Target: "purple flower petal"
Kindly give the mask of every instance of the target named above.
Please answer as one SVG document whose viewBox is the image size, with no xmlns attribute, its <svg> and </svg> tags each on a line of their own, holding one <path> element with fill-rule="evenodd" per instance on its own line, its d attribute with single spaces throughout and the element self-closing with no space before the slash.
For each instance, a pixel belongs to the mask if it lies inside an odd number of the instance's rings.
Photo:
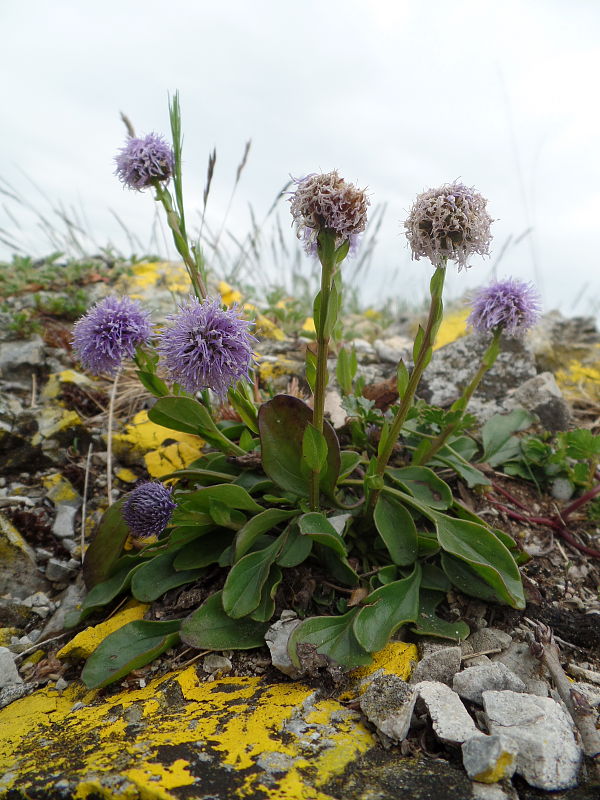
<svg viewBox="0 0 600 800">
<path fill-rule="evenodd" d="M 474 190 L 458 183 L 444 185 L 436 189 L 431 189 L 418 195 L 404 224 L 414 261 L 426 256 L 436 268 L 446 259 L 455 261 L 459 268 L 468 268 L 468 259 L 472 254 L 488 255 L 491 240 L 490 225 L 493 220 L 486 211 L 487 200 Z"/>
<path fill-rule="evenodd" d="M 467 323 L 480 333 L 489 333 L 500 327 L 503 333 L 512 337 L 517 337 L 522 335 L 538 321 L 540 314 L 540 297 L 535 288 L 530 284 L 509 278 L 505 280 L 494 283 L 478 292 L 472 301 L 472 310 Z"/>
<path fill-rule="evenodd" d="M 122 516 L 133 534 L 139 537 L 148 537 L 159 536 L 165 529 L 169 522 L 172 512 L 176 505 L 171 496 L 172 490 L 167 489 L 163 484 L 152 481 L 148 481 L 137 486 L 130 494 L 125 501 L 122 508 Z"/>
<path fill-rule="evenodd" d="M 351 249 L 355 251 L 359 234 L 365 231 L 367 220 L 367 207 L 370 202 L 364 191 L 359 189 L 343 180 L 336 171 L 324 174 L 311 174 L 297 181 L 297 188 L 290 199 L 291 205 L 290 211 L 297 229 L 298 238 L 303 239 L 306 252 L 310 255 L 316 255 L 316 242 L 319 231 L 323 229 L 329 229 L 336 232 L 339 245 L 349 239 L 351 243 Z"/>
<path fill-rule="evenodd" d="M 149 313 L 142 308 L 139 302 L 126 297 L 119 298 L 112 296 L 104 299 L 91 308 L 74 326 L 72 339 L 74 352 L 85 368 L 96 375 L 103 373 L 114 374 L 124 358 L 133 358 L 137 345 L 148 342 L 152 332 Z"/>
<path fill-rule="evenodd" d="M 174 164 L 174 159 L 172 149 L 161 136 L 151 133 L 143 138 L 130 137 L 115 159 L 117 166 L 115 173 L 125 186 L 131 189 L 140 190 L 150 185 L 155 181 L 167 181 L 172 175 Z"/>
<path fill-rule="evenodd" d="M 252 323 L 240 317 L 241 309 L 236 305 L 224 310 L 217 299 L 208 298 L 201 302 L 191 295 L 187 302 L 180 305 L 178 314 L 167 316 L 174 323 L 158 335 L 158 349 L 161 365 L 166 371 L 170 380 L 178 383 L 191 394 L 210 387 L 220 398 L 225 396 L 229 388 L 239 379 L 247 378 L 253 359 L 252 342 L 257 340 L 248 332 Z"/>
</svg>

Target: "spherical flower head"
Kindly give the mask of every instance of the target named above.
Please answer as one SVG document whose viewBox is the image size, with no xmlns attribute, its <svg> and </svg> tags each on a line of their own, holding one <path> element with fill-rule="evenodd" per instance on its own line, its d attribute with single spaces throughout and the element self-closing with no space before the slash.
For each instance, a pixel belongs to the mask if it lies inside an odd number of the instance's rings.
<svg viewBox="0 0 600 800">
<path fill-rule="evenodd" d="M 172 513 L 176 506 L 171 495 L 172 490 L 166 488 L 163 484 L 153 481 L 147 481 L 134 488 L 123 504 L 122 515 L 134 537 L 146 539 L 157 537 L 163 532 L 169 523 Z"/>
<path fill-rule="evenodd" d="M 503 281 L 496 282 L 487 287 L 480 290 L 473 299 L 471 312 L 467 323 L 480 333 L 487 334 L 501 328 L 502 332 L 511 337 L 520 337 L 538 321 L 540 314 L 540 297 L 535 288 L 530 284 L 509 278 Z"/>
<path fill-rule="evenodd" d="M 162 136 L 152 133 L 142 138 L 130 137 L 125 145 L 119 152 L 115 159 L 117 166 L 115 173 L 125 186 L 131 189 L 140 190 L 151 185 L 156 181 L 167 181 L 172 175 L 174 164 L 174 158 L 172 149 Z"/>
<path fill-rule="evenodd" d="M 149 313 L 142 308 L 139 302 L 126 297 L 109 296 L 105 298 L 92 307 L 74 326 L 72 341 L 74 351 L 79 360 L 86 369 L 96 375 L 103 373 L 114 374 L 124 358 L 132 358 L 138 345 L 148 342 L 152 332 Z"/>
<path fill-rule="evenodd" d="M 324 174 L 311 174 L 297 181 L 297 188 L 290 199 L 291 205 L 290 209 L 297 232 L 298 238 L 303 238 L 306 251 L 310 254 L 316 254 L 316 241 L 320 230 L 329 229 L 335 231 L 337 247 L 345 241 L 350 241 L 351 250 L 355 250 L 359 235 L 365 230 L 367 222 L 367 208 L 370 202 L 364 191 L 343 180 L 335 170 Z"/>
<path fill-rule="evenodd" d="M 460 183 L 453 183 L 425 191 L 417 197 L 404 224 L 414 260 L 427 257 L 435 267 L 441 266 L 447 260 L 454 260 L 458 265 L 459 270 L 468 268 L 468 260 L 473 254 L 488 255 L 491 239 L 490 226 L 493 220 L 486 211 L 487 200 L 472 188 L 467 187 Z"/>
<path fill-rule="evenodd" d="M 241 310 L 236 304 L 226 309 L 222 308 L 220 301 L 210 298 L 200 301 L 192 295 L 188 301 L 179 305 L 179 313 L 166 317 L 173 323 L 159 334 L 157 348 L 162 366 L 166 371 L 170 380 L 178 383 L 188 392 L 193 393 L 208 388 L 214 391 L 220 398 L 224 398 L 229 388 L 239 379 L 247 378 L 253 359 L 252 342 L 257 341 L 249 332 L 252 323 L 240 317 Z"/>
</svg>

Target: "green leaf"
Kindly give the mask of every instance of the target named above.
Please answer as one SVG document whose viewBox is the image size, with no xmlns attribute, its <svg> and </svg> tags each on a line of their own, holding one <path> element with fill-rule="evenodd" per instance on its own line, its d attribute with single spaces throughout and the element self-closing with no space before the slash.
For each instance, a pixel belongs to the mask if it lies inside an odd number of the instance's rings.
<svg viewBox="0 0 600 800">
<path fill-rule="evenodd" d="M 316 384 L 317 357 L 308 346 L 306 350 L 305 362 L 306 366 L 305 365 L 306 378 L 312 393 L 314 393 Z M 315 326 L 317 321 L 315 317 Z"/>
<path fill-rule="evenodd" d="M 357 358 L 354 348 L 350 351 L 343 347 L 339 350 L 336 368 L 336 378 L 344 394 L 352 394 L 353 382 L 357 369 Z"/>
<path fill-rule="evenodd" d="M 419 611 L 416 624 L 410 630 L 420 636 L 430 636 L 461 641 L 469 637 L 470 629 L 464 621 L 448 622 L 437 616 L 435 612 L 437 607 L 445 597 L 443 593 L 421 589 L 419 603 Z"/>
<path fill-rule="evenodd" d="M 223 607 L 226 613 L 233 618 L 239 618 L 251 614 L 259 605 L 263 587 L 268 578 L 271 565 L 275 562 L 283 544 L 280 536 L 267 548 L 250 553 L 244 556 L 233 565 L 228 575 L 223 588 Z"/>
<path fill-rule="evenodd" d="M 239 561 L 250 549 L 259 536 L 271 530 L 277 525 L 282 522 L 291 519 L 299 513 L 297 510 L 289 510 L 270 508 L 251 518 L 238 532 L 235 539 L 235 561 Z"/>
<path fill-rule="evenodd" d="M 374 652 L 382 649 L 396 630 L 408 622 L 416 622 L 419 610 L 419 590 L 421 578 L 421 569 L 417 563 L 410 576 L 387 584 L 375 590 L 368 595 L 353 622 L 353 630 L 360 645 L 368 652 Z"/>
<path fill-rule="evenodd" d="M 142 602 L 152 602 L 169 590 L 195 580 L 203 574 L 203 570 L 196 569 L 181 571 L 177 571 L 172 563 L 180 550 L 166 552 L 156 556 L 142 565 L 134 574 L 131 581 L 131 592 L 136 599 Z"/>
<path fill-rule="evenodd" d="M 258 429 L 257 412 L 256 407 L 252 401 L 246 396 L 236 389 L 230 388 L 228 395 L 230 403 L 237 412 L 245 424 L 253 433 L 258 434 Z"/>
<path fill-rule="evenodd" d="M 434 458 L 432 463 L 441 466 L 449 467 L 457 473 L 467 484 L 471 488 L 481 485 L 486 486 L 492 485 L 490 480 L 479 470 L 453 452 L 447 444 Z"/>
<path fill-rule="evenodd" d="M 453 499 L 452 492 L 449 486 L 430 469 L 426 467 L 409 467 L 399 468 L 387 468 L 386 473 L 396 482 L 402 485 L 403 489 L 414 497 L 432 508 L 443 510 L 448 508 L 452 505 Z"/>
<path fill-rule="evenodd" d="M 307 646 L 323 656 L 329 661 L 348 669 L 367 664 L 371 662 L 371 657 L 360 645 L 353 631 L 353 623 L 360 609 L 356 608 L 341 616 L 326 616 L 309 618 L 305 620 L 292 632 L 288 645 L 288 654 L 293 664 L 298 668 L 302 668 L 302 650 Z M 299 645 L 302 649 L 299 655 L 298 651 Z"/>
<path fill-rule="evenodd" d="M 323 326 L 323 337 L 328 340 L 331 336 L 336 323 L 340 305 L 340 296 L 335 283 L 333 283 L 330 292 L 326 311 L 326 315 Z"/>
<path fill-rule="evenodd" d="M 81 677 L 86 686 L 91 689 L 101 688 L 123 677 L 132 671 L 146 665 L 178 642 L 181 620 L 165 622 L 137 620 L 125 625 L 105 638 L 88 659 L 82 672 Z"/>
<path fill-rule="evenodd" d="M 397 367 L 397 391 L 401 399 L 405 393 L 408 386 L 410 376 L 407 368 L 402 358 L 400 360 Z"/>
<path fill-rule="evenodd" d="M 264 644 L 264 635 L 270 624 L 256 622 L 250 619 L 233 619 L 224 611 L 222 603 L 222 592 L 217 592 L 210 597 L 195 611 L 182 622 L 180 634 L 182 641 L 186 644 L 197 649 L 223 650 L 232 649 L 240 650 L 256 648 Z"/>
<path fill-rule="evenodd" d="M 233 509 L 250 511 L 256 513 L 262 512 L 264 508 L 257 503 L 243 487 L 235 484 L 221 484 L 208 487 L 183 495 L 178 503 L 183 510 L 197 511 L 210 514 L 212 501 L 217 501 Z"/>
<path fill-rule="evenodd" d="M 261 441 L 262 461 L 264 470 L 271 480 L 284 489 L 306 498 L 309 492 L 308 480 L 302 469 L 302 446 L 305 428 L 312 422 L 312 410 L 302 401 L 289 395 L 278 395 L 261 406 L 258 417 Z M 322 490 L 329 496 L 333 496 L 340 469 L 340 452 L 338 439 L 331 425 L 325 421 L 323 431 L 327 446 L 327 462 L 321 473 L 320 482 Z"/>
<path fill-rule="evenodd" d="M 222 530 L 209 537 L 205 537 L 188 542 L 176 555 L 173 564 L 174 569 L 178 571 L 195 570 L 219 562 L 220 557 L 225 549 L 232 543 L 234 534 L 230 531 L 226 530 Z"/>
<path fill-rule="evenodd" d="M 310 470 L 316 472 L 320 472 L 325 464 L 328 452 L 327 443 L 323 434 L 319 431 L 309 422 L 304 430 L 302 445 L 302 456 Z"/>
<path fill-rule="evenodd" d="M 355 469 L 361 461 L 361 457 L 360 453 L 347 450 L 342 450 L 340 455 L 341 459 L 340 473 L 339 478 L 341 480 L 349 476 Z"/>
<path fill-rule="evenodd" d="M 483 453 L 480 460 L 489 464 L 494 467 L 512 459 L 520 453 L 520 443 L 518 438 L 512 435 L 528 427 L 535 421 L 535 417 L 529 412 L 524 409 L 516 409 L 507 414 L 496 414 L 487 421 L 482 428 Z"/>
<path fill-rule="evenodd" d="M 149 372 L 140 370 L 136 370 L 136 374 L 143 386 L 155 397 L 163 397 L 169 395 L 169 389 L 166 383 L 157 377 L 156 374 Z"/>
<path fill-rule="evenodd" d="M 425 336 L 425 332 L 422 326 L 419 324 L 415 338 L 413 346 L 413 362 L 417 362 L 420 353 L 423 346 Z"/>
<path fill-rule="evenodd" d="M 485 600 L 494 602 L 498 599 L 495 590 L 472 569 L 464 562 L 446 553 L 442 553 L 441 558 L 442 569 L 447 577 L 455 587 L 465 594 Z"/>
<path fill-rule="evenodd" d="M 169 429 L 200 436 L 218 448 L 227 452 L 239 452 L 239 448 L 231 442 L 227 438 L 217 427 L 206 408 L 194 398 L 169 396 L 159 398 L 152 408 L 148 412 L 149 419 L 156 424 L 161 425 Z"/>
<path fill-rule="evenodd" d="M 345 542 L 338 532 L 323 514 L 316 512 L 312 512 L 304 514 L 300 517 L 298 522 L 301 534 L 310 538 L 333 551 L 343 558 L 347 555 Z"/>
<path fill-rule="evenodd" d="M 482 525 L 472 522 L 458 519 L 433 511 L 430 516 L 436 527 L 439 543 L 443 550 L 468 564 L 486 583 L 494 589 L 497 599 L 515 608 L 525 608 L 525 602 L 519 570 L 510 552 L 491 531 Z"/>
<path fill-rule="evenodd" d="M 380 494 L 375 507 L 373 519 L 378 532 L 385 544 L 394 563 L 403 566 L 413 564 L 417 557 L 417 533 L 414 521 L 409 511 L 399 501 L 387 494 Z"/>
<path fill-rule="evenodd" d="M 109 603 L 129 587 L 135 570 L 139 568 L 145 564 L 138 555 L 132 555 L 123 557 L 114 574 L 110 577 L 94 585 L 87 594 L 82 604 L 81 613 L 87 616 L 95 609 Z"/>
<path fill-rule="evenodd" d="M 359 582 L 359 578 L 356 572 L 350 565 L 346 557 L 339 556 L 333 549 L 314 543 L 313 551 L 320 562 L 322 562 L 326 569 L 337 582 L 350 586 L 356 586 Z"/>
<path fill-rule="evenodd" d="M 422 567 L 421 588 L 445 593 L 450 591 L 452 585 L 450 580 L 442 569 L 434 564 L 426 562 L 421 565 Z M 442 554 L 442 558 L 446 555 L 447 554 Z"/>
<path fill-rule="evenodd" d="M 285 543 L 277 560 L 277 564 L 282 567 L 295 567 L 307 559 L 312 550 L 313 542 L 311 538 L 301 534 L 297 524 L 293 524 L 288 527 Z"/>
<path fill-rule="evenodd" d="M 122 517 L 122 506 L 129 495 L 125 495 L 107 509 L 101 520 L 95 535 L 86 551 L 83 563 L 83 575 L 86 586 L 90 588 L 106 579 L 112 571 L 120 555 L 129 534 L 129 529 Z"/>
<path fill-rule="evenodd" d="M 250 616 L 252 620 L 259 622 L 266 622 L 271 619 L 275 611 L 275 603 L 274 599 L 278 588 L 282 580 L 283 574 L 279 566 L 273 565 L 270 571 L 267 579 L 263 587 L 259 605 L 257 607 Z"/>
</svg>

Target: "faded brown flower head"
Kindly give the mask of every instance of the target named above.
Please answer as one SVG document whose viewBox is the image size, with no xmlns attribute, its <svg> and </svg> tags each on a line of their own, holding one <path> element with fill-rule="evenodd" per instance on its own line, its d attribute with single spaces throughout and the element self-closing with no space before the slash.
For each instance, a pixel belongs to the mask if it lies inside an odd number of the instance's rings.
<svg viewBox="0 0 600 800">
<path fill-rule="evenodd" d="M 468 267 L 468 260 L 472 254 L 488 255 L 491 238 L 490 226 L 493 221 L 486 210 L 487 200 L 472 188 L 467 187 L 460 183 L 453 183 L 425 191 L 417 197 L 404 224 L 406 235 L 411 246 L 413 259 L 418 260 L 422 257 L 429 258 L 434 266 L 441 266 L 445 259 L 456 261 L 459 269 Z"/>
<path fill-rule="evenodd" d="M 306 251 L 310 254 L 316 254 L 316 242 L 319 231 L 323 229 L 329 229 L 336 232 L 339 245 L 349 239 L 352 250 L 356 247 L 358 236 L 365 230 L 367 222 L 367 208 L 370 202 L 364 191 L 347 182 L 334 171 L 323 174 L 311 174 L 297 181 L 298 186 L 291 198 L 291 213 L 297 229 L 298 238 L 303 238 Z"/>
</svg>

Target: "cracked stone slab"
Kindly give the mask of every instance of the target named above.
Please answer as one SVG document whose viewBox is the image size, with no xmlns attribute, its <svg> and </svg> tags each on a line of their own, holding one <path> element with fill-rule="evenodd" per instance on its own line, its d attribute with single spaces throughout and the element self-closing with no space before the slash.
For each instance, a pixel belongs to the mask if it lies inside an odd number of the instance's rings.
<svg viewBox="0 0 600 800">
<path fill-rule="evenodd" d="M 527 692 L 525 683 L 518 677 L 504 664 L 491 662 L 487 664 L 469 667 L 454 676 L 452 688 L 461 698 L 482 705 L 482 692 L 489 690 L 509 690 L 521 693 Z"/>
<path fill-rule="evenodd" d="M 483 703 L 491 734 L 504 734 L 514 740 L 519 750 L 516 771 L 532 786 L 549 791 L 572 788 L 577 785 L 582 752 L 574 737 L 571 719 L 554 699 L 507 691 L 485 691 L 483 695 Z"/>
<path fill-rule="evenodd" d="M 419 698 L 425 705 L 430 716 L 435 733 L 444 742 L 455 744 L 461 744 L 472 737 L 485 735 L 476 726 L 457 693 L 445 684 L 440 682 L 424 681 L 413 686 Z"/>
</svg>

